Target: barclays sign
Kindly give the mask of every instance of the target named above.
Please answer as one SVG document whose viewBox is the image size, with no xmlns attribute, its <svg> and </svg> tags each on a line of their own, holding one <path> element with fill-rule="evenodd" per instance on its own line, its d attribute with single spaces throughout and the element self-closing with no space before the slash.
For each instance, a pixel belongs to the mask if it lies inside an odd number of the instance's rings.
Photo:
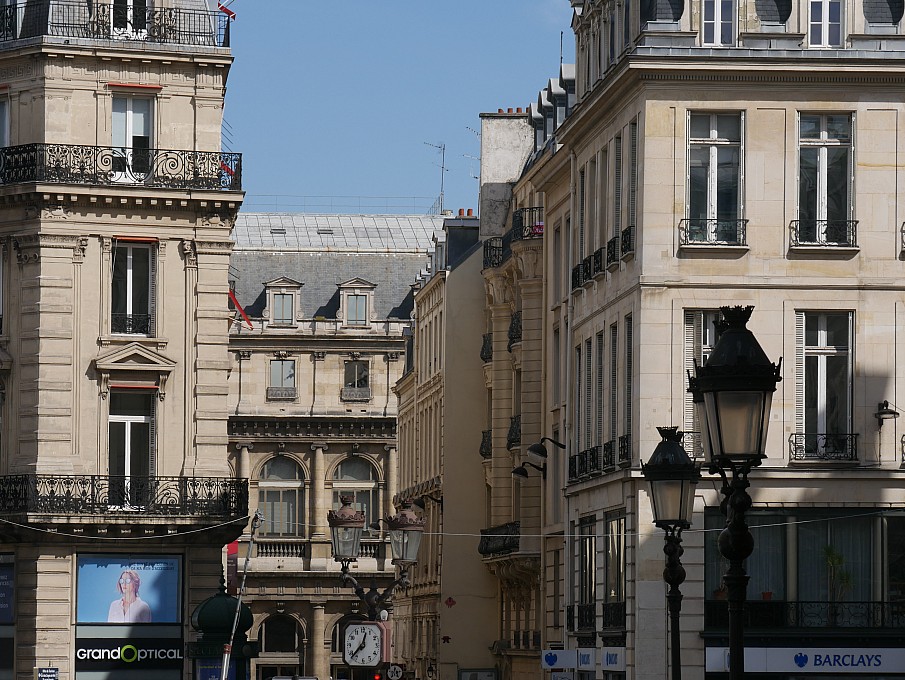
<svg viewBox="0 0 905 680">
<path fill-rule="evenodd" d="M 747 672 L 769 673 L 850 674 L 864 674 L 869 675 L 905 673 L 905 649 L 899 648 L 745 648 L 745 667 Z M 729 652 L 727 648 L 707 647 L 705 655 L 705 664 L 707 672 L 729 672 Z"/>
</svg>

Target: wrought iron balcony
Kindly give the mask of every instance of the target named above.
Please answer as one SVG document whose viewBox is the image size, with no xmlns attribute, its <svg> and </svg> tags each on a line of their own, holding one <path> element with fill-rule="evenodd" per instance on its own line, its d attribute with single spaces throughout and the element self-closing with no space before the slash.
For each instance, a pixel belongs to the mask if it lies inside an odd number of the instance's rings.
<svg viewBox="0 0 905 680">
<path fill-rule="evenodd" d="M 683 433 L 682 446 L 691 458 L 697 460 L 703 459 L 704 455 L 702 433 L 694 431 L 687 431 Z"/>
<path fill-rule="evenodd" d="M 593 602 L 589 603 L 579 603 L 577 606 L 577 622 L 578 630 L 594 630 L 596 626 L 596 603 Z"/>
<path fill-rule="evenodd" d="M 372 394 L 370 387 L 342 387 L 340 396 L 342 401 L 351 402 L 365 402 L 370 401 Z"/>
<path fill-rule="evenodd" d="M 624 629 L 626 625 L 626 605 L 625 601 L 614 601 L 610 602 L 604 602 L 602 606 L 602 628 L 607 629 L 617 628 Z"/>
<path fill-rule="evenodd" d="M 592 260 L 592 275 L 596 276 L 605 270 L 605 248 L 599 248 L 593 253 Z"/>
<path fill-rule="evenodd" d="M 789 438 L 789 454 L 790 460 L 839 461 L 858 461 L 857 446 L 858 433 L 792 433 Z"/>
<path fill-rule="evenodd" d="M 485 364 L 493 360 L 493 340 L 492 333 L 488 333 L 482 335 L 482 344 L 480 352 L 480 358 Z"/>
<path fill-rule="evenodd" d="M 857 220 L 796 220 L 791 222 L 789 226 L 790 234 L 790 243 L 791 247 L 800 246 L 843 247 L 853 248 L 857 247 Z"/>
<path fill-rule="evenodd" d="M 508 340 L 507 349 L 511 352 L 513 345 L 517 344 L 522 342 L 522 311 L 517 311 L 512 313 L 508 332 Z"/>
<path fill-rule="evenodd" d="M 137 513 L 148 516 L 180 516 L 230 518 L 245 516 L 248 509 L 248 481 L 230 478 L 152 477 L 137 477 L 86 475 L 43 475 L 27 474 L 0 476 L 0 514 L 31 513 L 53 515 L 113 515 L 125 512 L 132 516 Z"/>
<path fill-rule="evenodd" d="M 581 264 L 582 268 L 582 275 L 583 283 L 586 282 L 591 281 L 593 277 L 593 255 L 589 255 L 583 259 Z"/>
<path fill-rule="evenodd" d="M 583 276 L 584 272 L 583 266 L 580 262 L 572 268 L 571 273 L 571 287 L 573 291 L 581 287 L 584 282 Z"/>
<path fill-rule="evenodd" d="M 858 628 L 905 629 L 905 602 L 853 602 L 750 600 L 745 604 L 746 628 Z M 728 611 L 725 600 L 705 600 L 705 627 L 711 629 L 728 629 Z"/>
<path fill-rule="evenodd" d="M 623 466 L 630 465 L 632 461 L 632 449 L 631 434 L 620 435 L 618 442 L 618 465 Z"/>
<path fill-rule="evenodd" d="M 584 477 L 602 473 L 601 446 L 594 446 L 574 454 L 569 457 L 569 482 L 574 482 Z"/>
<path fill-rule="evenodd" d="M 614 470 L 616 463 L 616 455 L 617 443 L 614 439 L 603 443 L 602 465 L 604 470 Z"/>
<path fill-rule="evenodd" d="M 483 459 L 488 459 L 492 458 L 493 451 L 492 440 L 492 430 L 484 430 L 482 433 L 482 438 L 480 446 L 480 454 Z"/>
<path fill-rule="evenodd" d="M 266 392 L 266 399 L 269 401 L 291 401 L 297 398 L 297 387 L 267 387 Z"/>
<path fill-rule="evenodd" d="M 113 313 L 111 316 L 111 331 L 115 334 L 123 334 L 150 335 L 151 329 L 151 316 L 148 314 L 127 314 Z"/>
<path fill-rule="evenodd" d="M 486 556 L 507 553 L 518 552 L 520 543 L 520 521 L 513 521 L 494 527 L 487 529 L 482 529 L 478 549 L 479 554 Z"/>
<path fill-rule="evenodd" d="M 544 212 L 542 207 L 531 207 L 518 209 L 513 212 L 512 225 L 512 240 L 518 240 L 525 239 L 542 238 L 544 233 Z"/>
<path fill-rule="evenodd" d="M 576 605 L 567 605 L 565 609 L 566 627 L 567 631 L 571 632 L 575 632 L 575 613 Z"/>
<path fill-rule="evenodd" d="M 606 265 L 608 269 L 618 265 L 620 258 L 619 242 L 620 238 L 619 236 L 615 236 L 608 241 L 606 245 Z"/>
<path fill-rule="evenodd" d="M 483 267 L 485 269 L 498 267 L 503 262 L 502 237 L 491 237 L 483 242 Z"/>
<path fill-rule="evenodd" d="M 507 449 L 511 449 L 520 444 L 521 440 L 521 415 L 516 415 L 511 417 L 510 422 L 510 426 L 507 435 Z"/>
<path fill-rule="evenodd" d="M 25 0 L 0 7 L 0 43 L 38 36 L 53 36 L 102 40 L 120 40 L 183 45 L 229 47 L 229 18 L 222 12 L 203 11 L 151 6 L 149 2 L 141 6 L 111 5 L 110 0 L 97 0 L 93 2 L 61 2 L 57 0 Z"/>
<path fill-rule="evenodd" d="M 631 225 L 622 230 L 620 239 L 621 247 L 621 256 L 624 257 L 634 252 L 635 248 L 635 229 L 634 225 Z"/>
<path fill-rule="evenodd" d="M 232 191 L 241 191 L 241 154 L 234 153 L 155 149 L 136 150 L 113 147 L 39 143 L 0 148 L 0 184 L 4 185 L 33 182 L 106 186 L 139 186 L 157 188 Z"/>
<path fill-rule="evenodd" d="M 746 227 L 748 220 L 744 219 L 711 219 L 689 218 L 680 220 L 679 229 L 679 246 L 697 245 L 704 246 L 746 246 Z"/>
</svg>

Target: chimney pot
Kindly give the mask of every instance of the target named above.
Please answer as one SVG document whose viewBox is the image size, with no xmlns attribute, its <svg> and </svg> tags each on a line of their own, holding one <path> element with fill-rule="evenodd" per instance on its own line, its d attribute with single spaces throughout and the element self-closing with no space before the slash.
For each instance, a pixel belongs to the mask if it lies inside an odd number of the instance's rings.
<svg viewBox="0 0 905 680">
<path fill-rule="evenodd" d="M 459 217 L 463 217 L 465 214 L 465 209 L 461 208 L 458 211 L 458 215 Z"/>
<path fill-rule="evenodd" d="M 512 112 L 513 114 L 513 108 L 511 107 L 509 107 L 507 113 L 511 114 Z"/>
<path fill-rule="evenodd" d="M 467 216 L 469 217 L 473 217 L 473 210 L 472 208 L 468 208 L 467 212 Z"/>
<path fill-rule="evenodd" d="M 516 112 L 518 113 L 522 113 L 523 111 L 522 107 L 517 107 Z"/>
<path fill-rule="evenodd" d="M 500 114 L 504 113 L 504 109 L 502 108 L 498 108 L 498 113 Z"/>
</svg>

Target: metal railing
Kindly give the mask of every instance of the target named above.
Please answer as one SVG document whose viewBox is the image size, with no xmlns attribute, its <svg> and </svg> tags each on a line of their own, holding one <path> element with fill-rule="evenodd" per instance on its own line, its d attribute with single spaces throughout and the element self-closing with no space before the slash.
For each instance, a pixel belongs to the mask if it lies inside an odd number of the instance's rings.
<svg viewBox="0 0 905 680">
<path fill-rule="evenodd" d="M 615 236 L 609 240 L 606 245 L 606 264 L 607 268 L 617 265 L 620 259 L 620 253 L 619 244 L 620 236 Z"/>
<path fill-rule="evenodd" d="M 682 446 L 690 457 L 696 460 L 703 459 L 704 455 L 702 433 L 695 431 L 685 431 L 683 434 Z"/>
<path fill-rule="evenodd" d="M 858 461 L 857 444 L 858 433 L 794 433 L 789 436 L 789 454 L 790 460 L 843 461 Z"/>
<path fill-rule="evenodd" d="M 157 188 L 237 191 L 241 190 L 242 156 L 236 153 L 156 149 L 128 149 L 116 147 L 37 143 L 0 148 L 0 184 L 4 185 L 31 182 L 109 186 L 134 185 Z"/>
<path fill-rule="evenodd" d="M 478 548 L 478 553 L 484 556 L 505 553 L 518 552 L 520 543 L 520 521 L 513 521 L 487 529 L 480 530 L 481 535 Z"/>
<path fill-rule="evenodd" d="M 511 449 L 517 445 L 519 445 L 521 441 L 521 415 L 511 416 L 509 429 L 507 433 L 507 449 Z"/>
<path fill-rule="evenodd" d="M 571 274 L 571 287 L 573 291 L 581 287 L 584 282 L 583 276 L 584 274 L 584 268 L 582 262 L 572 267 Z"/>
<path fill-rule="evenodd" d="M 340 396 L 342 401 L 353 402 L 365 402 L 370 400 L 372 396 L 371 387 L 342 387 Z"/>
<path fill-rule="evenodd" d="M 592 260 L 592 275 L 595 276 L 601 273 L 605 270 L 605 248 L 599 248 L 593 253 Z"/>
<path fill-rule="evenodd" d="M 581 603 L 577 604 L 577 625 L 579 630 L 594 630 L 596 627 L 596 603 L 593 602 L 589 603 Z"/>
<path fill-rule="evenodd" d="M 490 237 L 483 242 L 483 269 L 500 267 L 511 255 L 512 230 L 502 236 Z"/>
<path fill-rule="evenodd" d="M 544 212 L 542 207 L 529 207 L 515 210 L 513 213 L 512 224 L 512 240 L 542 238 L 544 233 Z"/>
<path fill-rule="evenodd" d="M 482 335 L 482 344 L 480 352 L 480 357 L 483 363 L 487 363 L 493 360 L 493 340 L 492 333 L 487 333 Z"/>
<path fill-rule="evenodd" d="M 508 330 L 508 338 L 507 349 L 511 352 L 513 345 L 521 343 L 522 339 L 522 311 L 517 311 L 512 313 Z"/>
<path fill-rule="evenodd" d="M 632 460 L 632 443 L 630 434 L 620 435 L 618 441 L 618 463 L 622 466 L 631 464 Z"/>
<path fill-rule="evenodd" d="M 883 602 L 875 601 L 851 602 L 754 600 L 745 603 L 745 628 L 872 628 L 905 629 L 905 602 Z M 728 628 L 728 611 L 725 600 L 705 600 L 705 628 Z"/>
<path fill-rule="evenodd" d="M 710 219 L 689 218 L 680 220 L 679 227 L 679 245 L 713 245 L 746 246 L 746 231 L 747 219 Z"/>
<path fill-rule="evenodd" d="M 278 401 L 282 400 L 291 401 L 297 399 L 297 388 L 293 386 L 294 387 L 266 387 L 266 399 L 269 401 Z"/>
<path fill-rule="evenodd" d="M 621 242 L 621 256 L 624 257 L 634 252 L 635 248 L 635 225 L 631 225 L 622 230 L 620 242 Z"/>
<path fill-rule="evenodd" d="M 602 628 L 625 628 L 626 622 L 626 605 L 625 601 L 613 601 L 611 602 L 604 602 L 602 606 Z"/>
<path fill-rule="evenodd" d="M 151 331 L 151 314 L 137 314 L 111 313 L 111 331 L 115 334 L 124 334 L 149 335 Z"/>
<path fill-rule="evenodd" d="M 857 247 L 857 228 L 858 220 L 794 220 L 789 225 L 791 246 Z"/>
<path fill-rule="evenodd" d="M 581 264 L 582 268 L 582 276 L 583 282 L 588 282 L 592 280 L 593 276 L 593 255 L 589 255 L 583 259 Z"/>
<path fill-rule="evenodd" d="M 567 605 L 565 609 L 566 627 L 567 631 L 571 632 L 575 632 L 575 613 L 576 605 Z"/>
<path fill-rule="evenodd" d="M 482 438 L 479 451 L 482 458 L 484 459 L 488 459 L 492 458 L 493 451 L 492 440 L 492 430 L 484 430 L 482 433 Z"/>
<path fill-rule="evenodd" d="M 82 475 L 59 475 L 25 474 L 0 476 L 0 513 L 32 513 L 72 515 L 87 514 L 107 515 L 127 511 L 130 515 L 232 518 L 248 514 L 248 481 L 230 478 L 159 477 Z"/>
<path fill-rule="evenodd" d="M 614 439 L 603 443 L 602 463 L 604 471 L 614 469 L 616 464 L 616 453 L 617 443 Z"/>
<path fill-rule="evenodd" d="M 590 475 L 600 474 L 602 471 L 601 446 L 594 446 L 571 455 L 569 458 L 569 482 L 573 482 Z"/>
<path fill-rule="evenodd" d="M 92 2 L 61 2 L 57 0 L 28 0 L 0 7 L 0 43 L 38 36 L 52 36 L 106 40 L 119 40 L 201 46 L 230 47 L 230 23 L 227 14 L 220 12 L 161 7 L 152 7 L 150 2 L 144 7 L 113 6 L 109 0 L 96 0 Z"/>
</svg>

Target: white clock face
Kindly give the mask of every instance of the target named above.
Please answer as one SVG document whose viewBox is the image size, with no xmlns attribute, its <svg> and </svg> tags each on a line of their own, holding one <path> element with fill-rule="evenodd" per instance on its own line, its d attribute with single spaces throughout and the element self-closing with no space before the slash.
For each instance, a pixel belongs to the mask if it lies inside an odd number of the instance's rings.
<svg viewBox="0 0 905 680">
<path fill-rule="evenodd" d="M 382 644 L 383 640 L 382 631 L 379 626 L 373 623 L 352 623 L 346 628 L 344 640 L 344 659 L 347 664 L 353 666 L 373 667 L 379 664 L 382 656 Z"/>
</svg>

